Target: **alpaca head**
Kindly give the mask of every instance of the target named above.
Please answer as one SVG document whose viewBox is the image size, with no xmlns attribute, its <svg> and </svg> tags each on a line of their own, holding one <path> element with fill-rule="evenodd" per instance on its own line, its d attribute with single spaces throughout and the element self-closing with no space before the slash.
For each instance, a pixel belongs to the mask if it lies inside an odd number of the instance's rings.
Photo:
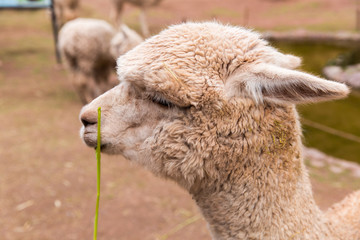
<svg viewBox="0 0 360 240">
<path fill-rule="evenodd" d="M 138 45 L 143 41 L 142 37 L 133 30 L 127 27 L 126 25 L 122 24 L 120 28 L 120 30 L 112 39 L 110 45 L 110 51 L 113 57 L 116 59 L 120 56 L 124 54 L 133 48 Z"/>
<path fill-rule="evenodd" d="M 111 154 L 121 154 L 132 161 L 136 161 L 158 175 L 173 179 L 185 187 L 190 189 L 203 179 L 217 179 L 223 171 L 233 171 L 235 167 L 231 159 L 236 158 L 237 163 L 243 159 L 258 158 L 265 152 L 266 146 L 284 152 L 288 147 L 298 144 L 297 136 L 287 136 L 277 141 L 273 143 L 274 137 L 268 131 L 292 132 L 297 121 L 293 107 L 294 103 L 304 103 L 344 97 L 348 92 L 347 86 L 294 70 L 300 63 L 300 59 L 291 55 L 282 54 L 270 46 L 255 33 L 241 28 L 221 25 L 217 23 L 187 23 L 174 26 L 147 40 L 118 59 L 117 68 L 120 84 L 99 97 L 83 108 L 80 115 L 83 125 L 81 135 L 86 144 L 91 147 L 96 147 L 97 108 L 102 107 L 102 151 Z"/>
</svg>

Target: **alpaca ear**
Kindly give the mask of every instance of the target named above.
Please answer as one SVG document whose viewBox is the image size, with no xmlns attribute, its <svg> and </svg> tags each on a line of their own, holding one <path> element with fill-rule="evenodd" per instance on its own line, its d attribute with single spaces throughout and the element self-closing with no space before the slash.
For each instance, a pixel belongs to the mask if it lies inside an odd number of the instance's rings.
<svg viewBox="0 0 360 240">
<path fill-rule="evenodd" d="M 298 71 L 279 67 L 274 65 L 264 63 L 249 66 L 245 69 L 240 70 L 240 69 L 228 78 L 225 83 L 225 91 L 228 97 L 238 97 L 246 95 L 252 97 L 256 102 L 260 102 L 264 99 L 279 102 L 304 103 L 314 102 L 341 98 L 346 96 L 349 92 L 348 87 L 344 84 L 331 81 Z"/>
</svg>

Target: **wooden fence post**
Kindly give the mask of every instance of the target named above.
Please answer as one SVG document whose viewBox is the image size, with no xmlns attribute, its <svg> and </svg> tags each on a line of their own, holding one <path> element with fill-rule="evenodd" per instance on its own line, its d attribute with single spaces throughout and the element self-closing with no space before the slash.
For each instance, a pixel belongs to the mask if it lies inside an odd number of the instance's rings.
<svg viewBox="0 0 360 240">
<path fill-rule="evenodd" d="M 55 51 L 57 63 L 61 64 L 61 58 L 58 46 L 58 25 L 56 16 L 55 11 L 54 4 L 54 0 L 51 0 L 50 8 L 51 12 L 52 29 L 53 31 L 54 41 L 55 47 Z"/>
<path fill-rule="evenodd" d="M 360 29 L 360 0 L 357 0 L 356 3 L 356 30 L 359 31 Z"/>
</svg>

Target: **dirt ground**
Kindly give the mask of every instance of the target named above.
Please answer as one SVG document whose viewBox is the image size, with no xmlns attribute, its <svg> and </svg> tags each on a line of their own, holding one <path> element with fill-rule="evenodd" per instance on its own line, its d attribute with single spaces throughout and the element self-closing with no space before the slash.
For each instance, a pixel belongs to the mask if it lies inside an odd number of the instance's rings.
<svg viewBox="0 0 360 240">
<path fill-rule="evenodd" d="M 95 153 L 81 142 L 78 132 L 81 125 L 78 119 L 79 112 L 82 107 L 63 68 L 55 63 L 49 17 L 44 11 L 28 12 L 2 11 L 0 15 L 0 171 L 0 239 L 9 240 L 23 240 L 92 239 L 92 234 L 96 195 L 96 168 Z M 176 240 L 185 239 L 210 239 L 206 224 L 190 196 L 174 183 L 155 177 L 148 172 L 122 158 L 102 155 L 102 180 L 98 238 L 107 240 L 168 239 Z M 338 26 L 333 15 L 335 9 L 345 23 L 344 29 L 354 29 L 353 19 L 346 12 L 354 8 L 353 1 L 337 0 L 274 1 L 230 0 L 223 1 L 187 0 L 164 0 L 160 6 L 149 11 L 149 20 L 153 34 L 167 25 L 186 20 L 206 20 L 214 18 L 235 24 L 243 24 L 259 29 L 284 29 L 302 27 L 313 29 L 321 25 L 326 31 L 328 26 Z M 309 168 L 316 200 L 324 210 L 353 190 L 355 180 L 349 177 L 334 177 L 325 169 L 317 169 Z M 89 0 L 83 3 L 82 16 L 95 16 L 108 19 L 111 4 L 109 0 Z M 127 6 L 125 18 L 131 26 L 138 28 L 137 20 L 138 10 Z M 310 16 L 303 14 L 306 10 Z"/>
</svg>

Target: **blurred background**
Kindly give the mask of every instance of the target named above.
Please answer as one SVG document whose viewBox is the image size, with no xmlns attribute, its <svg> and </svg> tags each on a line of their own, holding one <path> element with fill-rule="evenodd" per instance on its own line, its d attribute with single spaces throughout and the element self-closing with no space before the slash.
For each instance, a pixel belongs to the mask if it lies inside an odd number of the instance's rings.
<svg viewBox="0 0 360 240">
<path fill-rule="evenodd" d="M 0 227 L 1 239 L 9 240 L 26 239 L 92 239 L 96 194 L 96 169 L 95 152 L 83 144 L 79 137 L 80 122 L 77 117 L 84 103 L 76 83 L 78 71 L 85 76 L 93 74 L 72 66 L 69 59 L 62 55 L 62 65 L 56 62 L 50 10 L 32 10 L 0 9 Z M 59 29 L 76 17 L 102 19 L 114 28 L 111 37 L 126 31 L 118 27 L 125 24 L 144 38 L 156 34 L 168 25 L 189 21 L 217 20 L 223 23 L 248 27 L 262 33 L 272 44 L 283 52 L 299 56 L 303 58 L 302 70 L 334 80 L 346 82 L 353 91 L 347 99 L 298 107 L 303 126 L 306 161 L 309 169 L 316 201 L 324 210 L 355 189 L 360 189 L 360 50 L 360 20 L 359 1 L 351 0 L 165 0 L 139 6 L 112 0 L 87 0 L 73 1 L 56 0 L 55 7 Z M 174 183 L 156 178 L 146 171 L 122 158 L 103 155 L 102 164 L 102 182 L 98 239 L 211 239 L 205 223 L 191 197 Z M 112 86 L 108 79 L 109 85 L 101 90 L 88 89 L 94 97 Z M 116 79 L 114 67 L 110 64 L 110 79 Z M 0 0 L 0 6 L 7 1 Z"/>
</svg>

